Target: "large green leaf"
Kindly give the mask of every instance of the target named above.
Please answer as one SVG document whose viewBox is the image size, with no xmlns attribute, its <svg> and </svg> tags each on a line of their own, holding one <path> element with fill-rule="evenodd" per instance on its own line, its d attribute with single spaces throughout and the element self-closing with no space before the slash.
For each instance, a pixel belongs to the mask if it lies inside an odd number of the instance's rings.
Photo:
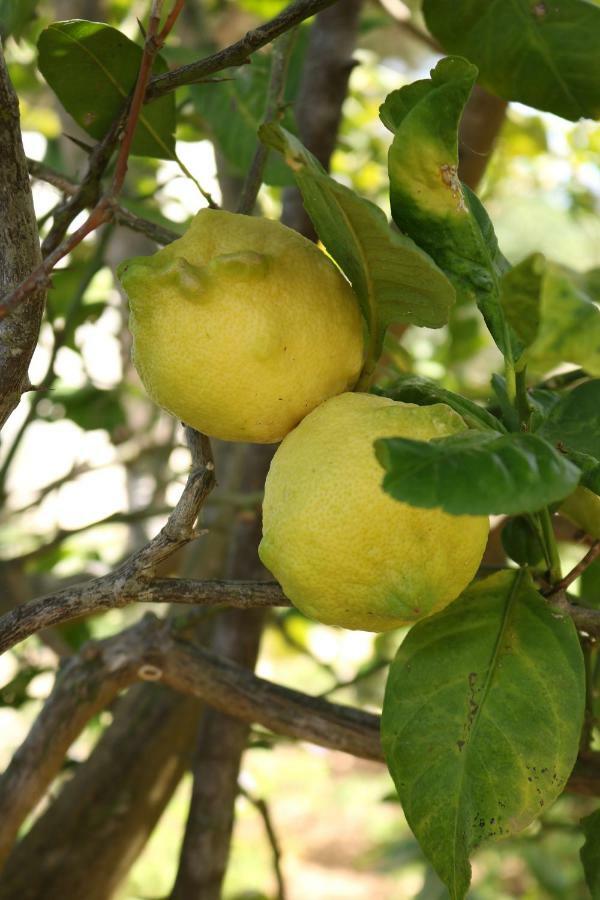
<svg viewBox="0 0 600 900">
<path fill-rule="evenodd" d="M 454 301 L 454 291 L 451 284 L 430 257 L 411 240 L 390 227 L 384 214 L 379 208 L 331 178 L 312 154 L 292 135 L 276 124 L 260 128 L 260 136 L 265 143 L 281 152 L 293 172 L 305 206 L 324 245 L 351 282 L 359 300 L 368 327 L 375 357 L 381 347 L 386 328 L 393 322 L 402 322 L 435 328 L 447 323 L 450 306 Z"/>
<path fill-rule="evenodd" d="M 582 826 L 585 837 L 585 842 L 580 852 L 587 883 L 593 900 L 600 900 L 600 808 L 582 820 Z"/>
<path fill-rule="evenodd" d="M 583 117 L 600 118 L 600 68 L 598 64 L 598 46 L 600 30 L 600 8 L 586 0 L 453 0 L 451 14 L 447 0 L 424 0 L 423 8 L 428 27 L 448 52 L 463 54 L 479 67 L 481 84 L 508 100 L 519 101 L 573 120 Z"/>
<path fill-rule="evenodd" d="M 390 387 L 376 392 L 395 400 L 425 406 L 440 403 L 445 403 L 459 413 L 470 428 L 487 431 L 506 431 L 502 422 L 486 410 L 467 398 L 445 389 L 432 381 L 412 374 L 399 376 Z"/>
<path fill-rule="evenodd" d="M 571 362 L 583 367 L 591 374 L 600 375 L 600 310 L 595 302 L 587 296 L 577 282 L 577 276 L 558 265 L 548 261 L 539 253 L 531 255 L 503 276 L 501 301 L 507 318 L 520 342 L 518 367 L 529 365 L 537 371 L 546 371 L 563 362 Z"/>
<path fill-rule="evenodd" d="M 549 504 L 563 499 L 575 489 L 580 479 L 580 470 L 539 436 L 525 433 L 497 434 L 479 431 L 468 431 L 463 433 L 429 441 L 420 441 L 401 438 L 385 438 L 375 442 L 376 456 L 386 471 L 383 481 L 383 489 L 396 499 L 418 507 L 429 508 L 440 507 L 450 514 L 461 515 L 519 514 L 536 511 Z"/>
<path fill-rule="evenodd" d="M 517 833 L 543 812 L 561 792 L 576 760 L 584 711 L 585 683 L 583 660 L 575 628 L 569 618 L 561 618 L 548 606 L 523 572 L 503 572 L 476 583 L 442 613 L 419 622 L 409 633 L 390 668 L 382 715 L 382 746 L 409 825 L 448 888 L 452 900 L 464 899 L 470 882 L 469 854 L 483 841 Z"/>
<path fill-rule="evenodd" d="M 389 152 L 389 170 L 392 214 L 397 226 L 427 251 L 454 284 L 460 302 L 478 303 L 490 331 L 501 350 L 505 349 L 508 335 L 499 301 L 499 275 L 507 265 L 499 251 L 491 223 L 481 203 L 461 183 L 458 176 L 458 124 L 477 75 L 476 67 L 458 57 L 443 59 L 432 71 L 430 79 L 418 81 L 391 93 L 380 110 L 382 120 L 395 136 Z"/>
<path fill-rule="evenodd" d="M 551 442 L 588 455 L 600 461 L 600 379 L 592 379 L 577 386 L 565 394 L 551 410 L 537 432 Z"/>
<path fill-rule="evenodd" d="M 97 140 L 102 138 L 122 108 L 124 102 L 135 86 L 143 50 L 116 29 L 104 24 L 80 20 L 53 23 L 41 33 L 38 43 L 39 55 L 38 64 L 41 72 L 67 111 L 86 132 Z M 174 95 L 170 94 L 144 107 L 140 115 L 131 151 L 138 155 L 169 159 L 174 157 L 175 106 Z M 158 56 L 154 72 L 161 73 L 167 71 L 167 64 Z"/>
</svg>

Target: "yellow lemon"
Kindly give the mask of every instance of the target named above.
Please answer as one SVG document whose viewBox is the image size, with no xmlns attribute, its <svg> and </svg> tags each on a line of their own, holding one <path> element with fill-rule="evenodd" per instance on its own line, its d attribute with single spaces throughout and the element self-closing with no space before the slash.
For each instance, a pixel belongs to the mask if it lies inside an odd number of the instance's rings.
<svg viewBox="0 0 600 900">
<path fill-rule="evenodd" d="M 444 404 L 421 407 L 368 394 L 346 393 L 328 400 L 312 412 L 285 439 L 274 456 L 266 482 L 263 515 L 263 536 L 259 551 L 261 559 L 279 581 L 286 595 L 302 612 L 326 624 L 380 632 L 411 623 L 441 609 L 458 596 L 474 577 L 485 549 L 489 528 L 488 517 L 452 516 L 437 509 L 419 509 L 391 499 L 381 487 L 384 472 L 374 455 L 373 442 L 378 438 L 398 436 L 426 441 L 465 430 L 466 426 L 460 416 Z"/>
<path fill-rule="evenodd" d="M 159 404 L 187 424 L 207 434 L 223 439 L 267 443 L 279 441 L 320 402 L 355 385 L 363 361 L 363 326 L 355 294 L 332 262 L 311 242 L 276 221 L 206 209 L 198 213 L 184 236 L 151 256 L 134 258 L 120 265 L 119 276 L 130 301 L 130 327 L 133 337 L 133 360 L 147 392 Z"/>
</svg>

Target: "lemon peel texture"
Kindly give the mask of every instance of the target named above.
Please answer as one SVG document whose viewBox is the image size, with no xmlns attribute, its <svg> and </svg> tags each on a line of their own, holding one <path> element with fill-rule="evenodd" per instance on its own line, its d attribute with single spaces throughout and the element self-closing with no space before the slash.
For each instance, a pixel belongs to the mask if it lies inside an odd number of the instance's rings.
<svg viewBox="0 0 600 900">
<path fill-rule="evenodd" d="M 130 327 L 133 337 L 133 359 L 144 386 L 154 401 L 189 425 L 209 435 L 228 440 L 267 443 L 280 441 L 304 416 L 325 399 L 352 388 L 359 376 L 363 359 L 363 325 L 355 295 L 346 280 L 323 252 L 296 232 L 274 221 L 204 208 L 196 216 L 184 236 L 151 256 L 134 258 L 119 266 L 119 276 L 130 301 Z"/>
<path fill-rule="evenodd" d="M 426 440 L 459 432 L 467 428 L 459 415 L 444 404 L 421 407 L 368 394 L 346 393 L 328 400 L 311 413 L 285 439 L 274 456 L 266 482 L 263 512 L 263 536 L 259 552 L 262 561 L 280 582 L 286 595 L 303 613 L 326 624 L 373 631 L 383 631 L 409 624 L 441 609 L 457 597 L 474 577 L 485 549 L 489 528 L 488 517 L 452 516 L 438 509 L 419 509 L 392 499 L 382 490 L 383 470 L 375 457 L 373 442 L 378 438 L 398 436 Z"/>
</svg>

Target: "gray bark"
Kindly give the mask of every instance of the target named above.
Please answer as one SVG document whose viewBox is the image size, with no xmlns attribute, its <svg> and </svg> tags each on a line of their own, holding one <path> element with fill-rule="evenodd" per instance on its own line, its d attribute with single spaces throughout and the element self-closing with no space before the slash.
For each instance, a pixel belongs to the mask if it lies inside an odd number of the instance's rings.
<svg viewBox="0 0 600 900">
<path fill-rule="evenodd" d="M 24 279 L 42 261 L 27 165 L 21 138 L 18 100 L 9 77 L 0 42 L 0 298 Z M 23 392 L 29 385 L 27 374 L 31 358 L 37 342 L 46 294 L 45 289 L 35 291 L 11 314 L 0 320 L 0 429 L 17 405 Z"/>
</svg>

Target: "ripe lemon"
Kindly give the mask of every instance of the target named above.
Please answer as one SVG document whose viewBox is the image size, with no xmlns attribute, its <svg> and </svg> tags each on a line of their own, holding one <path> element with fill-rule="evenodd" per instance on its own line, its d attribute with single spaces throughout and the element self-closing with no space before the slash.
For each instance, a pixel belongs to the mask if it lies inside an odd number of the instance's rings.
<svg viewBox="0 0 600 900">
<path fill-rule="evenodd" d="M 355 385 L 363 361 L 363 326 L 355 294 L 332 262 L 308 240 L 275 221 L 208 209 L 198 212 L 184 236 L 151 256 L 134 258 L 119 266 L 119 276 L 130 301 L 130 327 L 133 337 L 133 360 L 146 390 L 157 403 L 189 425 L 209 435 L 228 440 L 268 443 L 279 441 L 320 402 Z"/>
<path fill-rule="evenodd" d="M 485 548 L 489 528 L 488 517 L 452 516 L 437 509 L 418 509 L 390 498 L 381 487 L 384 472 L 375 457 L 373 443 L 377 438 L 399 436 L 427 441 L 466 429 L 460 416 L 444 404 L 421 407 L 368 394 L 346 393 L 328 400 L 312 412 L 285 439 L 274 456 L 266 482 L 263 512 L 263 536 L 259 551 L 261 559 L 280 582 L 286 595 L 302 612 L 326 624 L 373 631 L 383 631 L 411 623 L 446 606 L 461 593 L 475 575 Z"/>
</svg>

